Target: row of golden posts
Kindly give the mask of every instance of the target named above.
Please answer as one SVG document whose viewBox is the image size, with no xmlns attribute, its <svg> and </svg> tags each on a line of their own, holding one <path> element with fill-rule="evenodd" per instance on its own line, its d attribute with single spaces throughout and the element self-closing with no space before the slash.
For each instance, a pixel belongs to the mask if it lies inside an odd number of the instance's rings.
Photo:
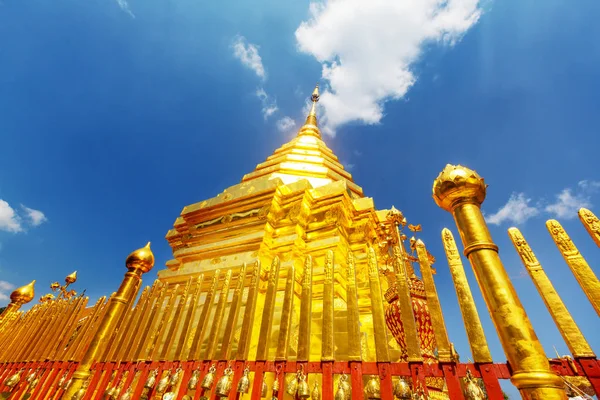
<svg viewBox="0 0 600 400">
<path fill-rule="evenodd" d="M 154 266 L 154 257 L 148 245 L 132 253 L 126 260 L 127 272 L 119 290 L 108 299 L 102 298 L 92 307 L 87 307 L 87 299 L 66 290 L 75 279 L 74 275 L 67 277 L 66 286 L 53 287 L 61 292 L 57 301 L 47 298 L 24 314 L 17 309 L 33 298 L 33 283 L 12 293 L 11 303 L 0 317 L 0 393 L 11 399 L 158 399 L 235 399 L 250 391 L 252 400 L 268 396 L 283 399 L 284 390 L 296 397 L 316 400 L 379 399 L 429 399 L 424 377 L 439 376 L 445 378 L 449 399 L 503 399 L 497 378 L 510 378 L 524 399 L 541 400 L 566 399 L 569 390 L 578 394 L 600 392 L 600 364 L 521 233 L 514 227 L 508 233 L 573 356 L 549 361 L 504 268 L 480 210 L 487 185 L 475 172 L 460 166 L 447 166 L 434 183 L 433 192 L 436 204 L 453 214 L 465 249 L 509 362 L 494 365 L 452 233 L 444 228 L 442 238 L 475 364 L 459 364 L 449 341 L 425 245 L 417 240 L 416 249 L 437 345 L 439 364 L 423 365 L 410 299 L 402 246 L 395 246 L 393 263 L 409 359 L 391 363 L 389 355 L 383 301 L 375 252 L 369 249 L 369 276 L 377 362 L 361 362 L 359 320 L 353 257 L 349 253 L 348 296 L 348 335 L 351 361 L 335 360 L 334 333 L 333 252 L 326 256 L 323 308 L 321 362 L 309 362 L 312 271 L 312 260 L 308 257 L 302 283 L 298 350 L 295 362 L 286 362 L 293 302 L 294 270 L 288 271 L 275 361 L 267 361 L 267 341 L 275 307 L 280 264 L 276 257 L 267 273 L 267 288 L 262 315 L 254 315 L 261 275 L 259 264 L 240 270 L 226 318 L 225 314 L 233 278 L 231 269 L 226 272 L 212 324 L 208 326 L 208 314 L 219 293 L 219 273 L 214 276 L 207 292 L 202 293 L 204 275 L 169 295 L 158 282 L 144 290 L 133 308 L 141 283 L 141 276 Z M 551 219 L 546 226 L 596 312 L 600 315 L 600 282 L 559 223 Z M 594 241 L 600 246 L 600 221 L 588 210 L 582 209 L 578 214 Z M 260 334 L 255 361 L 249 361 L 249 341 L 254 319 L 261 319 Z M 238 318 L 242 318 L 242 334 L 235 350 L 231 344 Z M 243 315 L 240 311 L 247 273 L 251 279 Z M 486 394 L 473 377 L 483 378 Z M 225 323 L 225 336 L 219 339 L 221 324 Z M 309 386 L 308 375 L 320 376 L 320 381 L 314 378 Z M 199 326 L 192 326 L 199 310 Z M 276 375 L 272 381 L 264 373 Z"/>
</svg>

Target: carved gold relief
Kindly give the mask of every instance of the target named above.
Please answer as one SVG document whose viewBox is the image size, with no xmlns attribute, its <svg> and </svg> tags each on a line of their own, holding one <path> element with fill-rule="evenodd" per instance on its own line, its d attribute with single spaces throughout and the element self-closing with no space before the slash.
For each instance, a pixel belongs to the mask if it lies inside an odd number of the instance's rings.
<svg viewBox="0 0 600 400">
<path fill-rule="evenodd" d="M 578 213 L 580 219 L 586 229 L 594 241 L 600 248 L 600 221 L 597 216 L 587 209 L 581 208 Z"/>
<path fill-rule="evenodd" d="M 558 247 L 561 252 L 565 255 L 577 254 L 579 252 L 566 232 L 559 222 L 555 220 L 549 220 L 546 224 L 549 231 Z"/>
</svg>

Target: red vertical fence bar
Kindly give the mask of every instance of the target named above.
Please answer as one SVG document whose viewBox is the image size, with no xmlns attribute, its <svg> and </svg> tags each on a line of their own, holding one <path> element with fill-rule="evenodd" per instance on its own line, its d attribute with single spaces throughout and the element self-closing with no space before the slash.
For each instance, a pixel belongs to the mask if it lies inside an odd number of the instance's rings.
<svg viewBox="0 0 600 400">
<path fill-rule="evenodd" d="M 496 369 L 492 363 L 488 363 L 476 365 L 483 380 L 489 400 L 504 400 L 504 395 L 499 382 Z"/>
<path fill-rule="evenodd" d="M 381 381 L 380 386 L 382 399 L 387 400 L 387 399 L 394 400 L 393 389 L 392 374 L 391 372 L 390 363 L 378 363 L 379 377 Z M 362 387 L 362 381 L 361 383 L 361 389 Z"/>
<path fill-rule="evenodd" d="M 442 370 L 445 381 L 450 399 L 455 400 L 464 400 L 464 396 L 455 362 L 445 362 L 438 364 Z"/>
<path fill-rule="evenodd" d="M 585 375 L 590 382 L 594 390 L 599 397 L 600 395 L 600 362 L 596 359 L 582 358 L 578 358 L 577 361 L 580 365 L 584 375 Z"/>
<path fill-rule="evenodd" d="M 350 374 L 352 393 L 352 399 L 362 399 L 363 397 L 362 383 L 363 381 L 362 362 L 358 361 L 350 362 Z"/>
<path fill-rule="evenodd" d="M 261 400 L 261 394 L 262 384 L 264 377 L 265 361 L 256 361 L 254 371 L 255 372 L 252 390 L 251 400 Z"/>
<path fill-rule="evenodd" d="M 333 367 L 333 362 L 326 361 L 322 363 L 322 400 L 333 400 L 334 396 Z"/>
<path fill-rule="evenodd" d="M 151 363 L 140 363 L 139 367 L 142 371 L 141 370 L 140 376 L 136 384 L 133 392 L 132 399 L 136 399 L 140 398 L 143 391 L 145 383 L 148 378 L 150 371 L 157 367 L 157 363 L 155 362 Z"/>
<path fill-rule="evenodd" d="M 229 396 L 229 400 L 236 400 L 239 396 L 237 393 L 237 386 L 241 378 L 242 378 L 245 365 L 244 361 L 236 361 L 233 365 L 232 367 L 234 371 L 233 378 L 232 392 L 231 392 Z"/>
<path fill-rule="evenodd" d="M 195 363 L 190 361 L 186 361 L 181 363 L 181 367 L 183 371 L 180 384 L 177 393 L 177 399 L 179 399 L 186 394 L 188 382 L 197 366 L 200 363 Z"/>
</svg>

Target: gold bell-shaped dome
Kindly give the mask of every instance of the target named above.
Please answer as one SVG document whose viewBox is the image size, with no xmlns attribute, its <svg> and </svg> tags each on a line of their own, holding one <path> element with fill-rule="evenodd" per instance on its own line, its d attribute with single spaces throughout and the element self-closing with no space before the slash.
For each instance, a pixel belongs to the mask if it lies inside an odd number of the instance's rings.
<svg viewBox="0 0 600 400">
<path fill-rule="evenodd" d="M 13 291 L 10 297 L 12 303 L 21 304 L 25 304 L 29 302 L 34 298 L 35 294 L 34 290 L 35 280 L 28 284 Z"/>
<path fill-rule="evenodd" d="M 126 265 L 129 270 L 140 270 L 143 274 L 149 271 L 153 268 L 155 259 L 150 247 L 150 242 L 148 242 L 146 246 L 136 250 L 129 255 L 126 260 Z"/>
</svg>

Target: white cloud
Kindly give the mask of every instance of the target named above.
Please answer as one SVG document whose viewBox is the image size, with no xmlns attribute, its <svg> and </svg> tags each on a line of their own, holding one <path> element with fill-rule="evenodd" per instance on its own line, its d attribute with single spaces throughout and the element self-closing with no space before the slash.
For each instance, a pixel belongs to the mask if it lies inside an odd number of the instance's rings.
<svg viewBox="0 0 600 400">
<path fill-rule="evenodd" d="M 417 79 L 410 68 L 421 54 L 424 44 L 437 41 L 451 46 L 472 26 L 476 23 L 481 13 L 478 0 L 368 0 L 324 0 L 310 3 L 310 19 L 303 22 L 296 31 L 296 38 L 300 50 L 313 56 L 322 64 L 322 78 L 329 82 L 329 87 L 322 91 L 321 100 L 325 112 L 321 119 L 324 132 L 334 136 L 337 127 L 351 121 L 359 121 L 366 124 L 378 124 L 383 116 L 383 105 L 385 101 L 402 98 Z"/>
<path fill-rule="evenodd" d="M 15 211 L 9 204 L 9 203 L 1 199 L 0 200 L 0 230 L 11 232 L 15 232 L 14 233 L 23 231 L 21 224 L 21 220 Z"/>
<path fill-rule="evenodd" d="M 523 223 L 529 219 L 538 215 L 540 211 L 535 207 L 530 206 L 531 199 L 527 198 L 524 193 L 513 193 L 506 204 L 495 213 L 486 217 L 486 221 L 491 224 L 498 225 L 506 221 L 509 221 L 516 224 L 520 224 Z"/>
<path fill-rule="evenodd" d="M 600 181 L 583 180 L 578 182 L 578 186 L 581 190 L 589 192 L 594 192 L 600 189 Z"/>
<path fill-rule="evenodd" d="M 15 286 L 8 282 L 1 280 L 0 281 L 0 301 L 8 301 L 10 298 L 11 291 L 13 290 Z"/>
<path fill-rule="evenodd" d="M 544 210 L 558 218 L 571 219 L 577 217 L 577 213 L 580 208 L 591 208 L 590 198 L 581 194 L 573 194 L 571 189 L 565 189 L 556 196 L 556 201 L 553 203 L 546 206 Z"/>
<path fill-rule="evenodd" d="M 21 205 L 21 206 L 26 214 L 27 219 L 29 220 L 30 224 L 34 226 L 38 226 L 47 221 L 47 218 L 43 212 L 38 210 L 32 209 L 23 205 Z"/>
<path fill-rule="evenodd" d="M 296 127 L 296 123 L 293 119 L 288 116 L 285 116 L 277 121 L 276 124 L 277 128 L 280 132 L 285 133 L 290 131 Z"/>
<path fill-rule="evenodd" d="M 0 231 L 5 231 L 14 233 L 23 232 L 25 229 L 25 223 L 35 227 L 38 226 L 47 220 L 45 214 L 41 211 L 29 208 L 23 205 L 21 205 L 22 212 L 20 216 L 15 209 L 11 207 L 7 201 L 0 199 Z"/>
<path fill-rule="evenodd" d="M 260 100 L 262 104 L 262 110 L 263 116 L 265 120 L 274 114 L 278 109 L 277 105 L 276 100 L 272 99 L 265 91 L 263 88 L 259 88 L 256 92 L 256 95 Z"/>
<path fill-rule="evenodd" d="M 240 60 L 242 64 L 252 70 L 262 79 L 266 79 L 266 73 L 260 56 L 258 50 L 258 46 L 247 42 L 245 37 L 241 36 L 237 36 L 234 40 L 233 45 L 234 56 Z"/>
<path fill-rule="evenodd" d="M 128 14 L 133 18 L 135 18 L 135 16 L 131 10 L 127 1 L 128 0 L 116 0 L 117 3 L 122 10 Z"/>
</svg>

